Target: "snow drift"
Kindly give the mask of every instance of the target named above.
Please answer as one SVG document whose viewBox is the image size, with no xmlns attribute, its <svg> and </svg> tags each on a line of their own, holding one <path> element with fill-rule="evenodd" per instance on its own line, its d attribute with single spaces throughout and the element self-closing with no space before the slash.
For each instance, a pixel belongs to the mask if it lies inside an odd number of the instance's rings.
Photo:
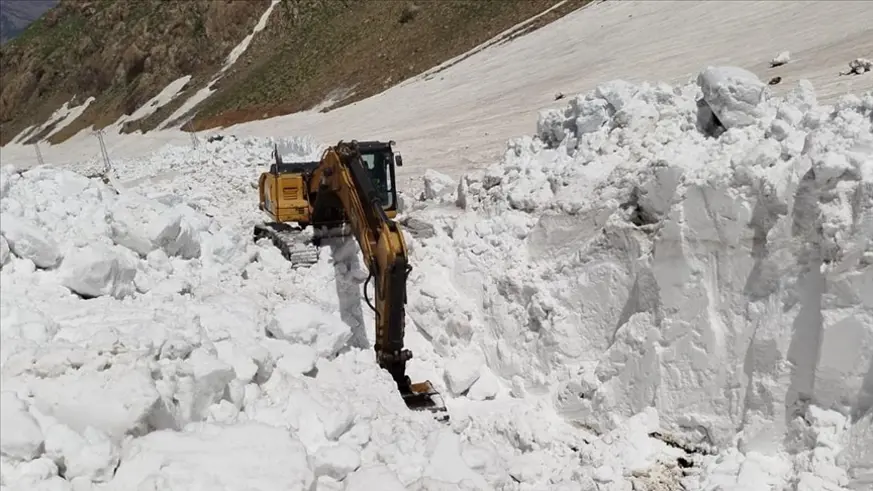
<svg viewBox="0 0 873 491">
<path fill-rule="evenodd" d="M 512 140 L 502 163 L 462 178 L 455 199 L 464 212 L 447 220 L 423 203 L 409 216 L 431 223 L 436 234 L 415 247 L 419 289 L 410 294 L 410 317 L 418 326 L 426 326 L 438 352 L 475 373 L 471 356 L 506 381 L 549 392 L 560 415 L 599 434 L 651 406 L 659 410 L 661 430 L 691 448 L 738 448 L 741 452 L 695 484 L 707 489 L 763 489 L 796 479 L 797 470 L 815 474 L 814 489 L 847 486 L 853 479 L 832 467 L 840 446 L 828 444 L 826 463 L 773 466 L 761 462 L 752 479 L 732 467 L 745 457 L 788 451 L 802 461 L 816 444 L 800 443 L 799 429 L 823 421 L 844 439 L 849 422 L 870 417 L 873 389 L 873 96 L 844 96 L 833 108 L 817 105 L 813 88 L 803 82 L 785 98 L 769 99 L 764 84 L 742 69 L 710 67 L 703 71 L 694 85 L 675 86 L 610 82 L 572 100 L 566 109 L 546 111 L 540 117 L 537 136 Z M 454 287 L 428 285 L 449 278 Z"/>
<path fill-rule="evenodd" d="M 167 146 L 148 158 L 116 163 L 112 187 L 65 170 L 1 171 L 0 363 L 2 382 L 2 489 L 181 489 L 256 486 L 266 489 L 340 489 L 673 490 L 761 490 L 791 485 L 802 491 L 863 489 L 873 483 L 873 414 L 873 94 L 844 97 L 833 107 L 819 105 L 806 82 L 785 97 L 773 99 L 755 75 L 737 68 L 709 68 L 688 85 L 606 83 L 539 117 L 536 135 L 511 141 L 501 162 L 456 181 L 428 171 L 420 198 L 403 197 L 413 268 L 409 283 L 407 340 L 414 353 L 410 377 L 435 381 L 449 401 L 450 427 L 407 409 L 371 352 L 373 319 L 360 291 L 367 276 L 353 241 L 332 243 L 309 270 L 293 270 L 274 248 L 250 243 L 252 222 L 261 219 L 253 186 L 277 142 L 284 159 L 316 159 L 323 146 L 307 139 L 222 139 L 191 149 Z M 259 480 L 241 480 L 254 466 Z"/>
</svg>

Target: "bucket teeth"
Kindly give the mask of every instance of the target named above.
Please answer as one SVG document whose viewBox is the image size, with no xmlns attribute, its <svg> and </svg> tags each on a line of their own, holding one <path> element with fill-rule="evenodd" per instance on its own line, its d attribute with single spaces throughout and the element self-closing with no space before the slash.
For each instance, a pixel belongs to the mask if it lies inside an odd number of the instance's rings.
<svg viewBox="0 0 873 491">
<path fill-rule="evenodd" d="M 449 418 L 448 413 L 441 396 L 429 381 L 418 383 L 410 384 L 409 389 L 401 394 L 408 408 L 412 410 L 421 411 L 426 410 L 432 412 L 437 420 L 443 422 L 448 422 Z"/>
</svg>

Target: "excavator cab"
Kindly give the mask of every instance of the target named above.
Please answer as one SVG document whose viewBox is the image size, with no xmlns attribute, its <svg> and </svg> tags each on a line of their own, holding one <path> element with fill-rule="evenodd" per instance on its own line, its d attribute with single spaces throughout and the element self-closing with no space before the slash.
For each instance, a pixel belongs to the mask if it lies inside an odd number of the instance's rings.
<svg viewBox="0 0 873 491">
<path fill-rule="evenodd" d="M 395 183 L 395 166 L 402 166 L 402 158 L 400 154 L 395 154 L 392 147 L 394 143 L 393 141 L 386 143 L 369 141 L 371 142 L 358 142 L 362 162 L 371 180 L 388 218 L 395 218 L 397 211 L 397 193 Z"/>
</svg>

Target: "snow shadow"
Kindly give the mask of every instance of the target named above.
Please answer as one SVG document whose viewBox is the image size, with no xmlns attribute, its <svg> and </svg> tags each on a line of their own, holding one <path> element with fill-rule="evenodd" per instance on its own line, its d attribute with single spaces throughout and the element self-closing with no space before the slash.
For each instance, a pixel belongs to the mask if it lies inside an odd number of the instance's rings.
<svg viewBox="0 0 873 491">
<path fill-rule="evenodd" d="M 852 411 L 851 418 L 852 423 L 856 423 L 865 417 L 873 408 L 873 360 L 872 358 L 868 369 L 863 379 L 862 384 L 856 399 L 856 404 Z"/>
<path fill-rule="evenodd" d="M 803 177 L 795 193 L 792 234 L 802 245 L 798 255 L 802 272 L 797 282 L 797 296 L 801 304 L 801 308 L 793 324 L 793 332 L 788 352 L 788 358 L 791 368 L 790 384 L 785 402 L 786 423 L 803 412 L 807 404 L 813 400 L 815 376 L 819 362 L 823 333 L 822 299 L 825 291 L 825 277 L 821 271 L 822 259 L 821 245 L 822 241 L 818 204 L 819 192 L 815 185 L 815 175 L 811 168 Z"/>
<path fill-rule="evenodd" d="M 362 305 L 361 283 L 355 279 L 355 272 L 362 270 L 362 266 L 358 253 L 358 245 L 354 237 L 342 237 L 322 240 L 329 245 L 335 273 L 335 282 L 341 320 L 351 327 L 352 336 L 349 341 L 349 346 L 366 350 L 370 345 L 366 332 L 366 325 Z"/>
</svg>

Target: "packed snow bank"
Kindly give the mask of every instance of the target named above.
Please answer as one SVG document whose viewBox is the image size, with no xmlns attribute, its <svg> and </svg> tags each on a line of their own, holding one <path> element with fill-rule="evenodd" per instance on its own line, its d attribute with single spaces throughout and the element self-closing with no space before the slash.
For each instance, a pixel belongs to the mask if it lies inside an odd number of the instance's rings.
<svg viewBox="0 0 873 491">
<path fill-rule="evenodd" d="M 454 197 L 463 210 L 448 217 L 426 202 L 413 203 L 406 219 L 431 223 L 435 234 L 415 244 L 408 314 L 447 361 L 447 385 L 462 391 L 475 377 L 474 359 L 478 357 L 517 394 L 548 392 L 557 411 L 567 420 L 603 435 L 623 420 L 654 406 L 660 416 L 659 433 L 696 453 L 726 451 L 724 461 L 710 463 L 700 478 L 684 477 L 686 489 L 767 489 L 800 479 L 810 489 L 843 489 L 852 483 L 853 468 L 834 466 L 850 421 L 870 411 L 873 358 L 873 94 L 843 96 L 833 107 L 818 105 L 812 87 L 803 81 L 785 98 L 770 98 L 765 85 L 739 67 L 708 67 L 693 84 L 678 86 L 609 82 L 571 100 L 567 108 L 542 113 L 536 136 L 512 140 L 501 163 L 462 178 Z M 827 443 L 807 436 L 829 432 Z"/>
</svg>

